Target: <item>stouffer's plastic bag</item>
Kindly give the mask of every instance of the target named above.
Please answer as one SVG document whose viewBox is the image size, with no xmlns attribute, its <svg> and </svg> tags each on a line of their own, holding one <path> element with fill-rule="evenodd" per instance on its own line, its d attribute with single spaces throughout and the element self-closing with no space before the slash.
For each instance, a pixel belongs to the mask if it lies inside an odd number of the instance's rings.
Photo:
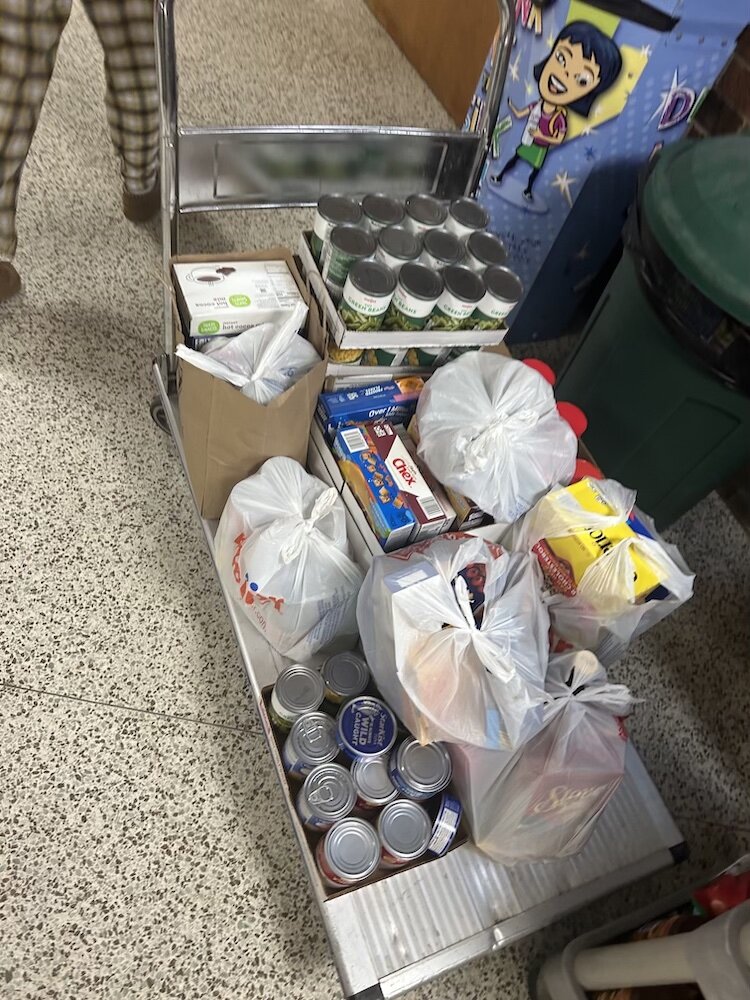
<svg viewBox="0 0 750 1000">
<path fill-rule="evenodd" d="M 274 648 L 286 656 L 305 662 L 321 648 L 348 648 L 356 641 L 356 598 L 362 582 L 362 572 L 349 557 L 343 504 L 337 492 L 306 472 L 299 463 L 283 456 L 267 460 L 259 472 L 235 486 L 226 504 L 215 539 L 216 557 L 224 586 L 241 605 L 248 619 L 259 629 Z"/>
<path fill-rule="evenodd" d="M 453 781 L 461 799 L 474 842 L 480 849 L 502 864 L 548 860 L 575 854 L 585 845 L 599 817 L 624 776 L 627 735 L 622 718 L 630 712 L 632 701 L 627 687 L 609 683 L 605 672 L 592 652 L 580 651 L 554 657 L 550 659 L 547 678 L 548 703 L 545 710 L 545 726 L 515 753 L 486 751 L 471 747 L 448 747 L 453 761 Z"/>
<path fill-rule="evenodd" d="M 633 639 L 678 608 L 691 597 L 694 577 L 675 546 L 667 544 L 658 534 L 652 521 L 634 508 L 636 493 L 613 480 L 583 480 L 571 487 L 553 489 L 515 525 L 507 542 L 514 551 L 535 552 L 545 575 L 546 598 L 553 630 L 553 648 L 572 647 L 593 650 L 606 667 L 619 658 Z"/>
<path fill-rule="evenodd" d="M 535 560 L 527 555 L 511 554 L 480 538 L 456 532 L 374 559 L 360 592 L 357 613 L 361 642 L 374 678 L 383 695 L 414 735 L 423 743 L 435 740 L 465 743 L 480 747 L 516 747 L 540 726 L 544 693 L 544 680 L 548 656 L 548 617 L 539 596 L 541 574 Z"/>
<path fill-rule="evenodd" d="M 429 380 L 419 399 L 417 414 L 420 439 L 418 453 L 439 481 L 473 500 L 498 523 L 510 524 L 527 511 L 553 484 L 570 481 L 574 471 L 577 448 L 576 436 L 568 424 L 559 416 L 551 386 L 536 372 L 520 362 L 490 352 L 470 352 L 439 369 Z"/>
</svg>

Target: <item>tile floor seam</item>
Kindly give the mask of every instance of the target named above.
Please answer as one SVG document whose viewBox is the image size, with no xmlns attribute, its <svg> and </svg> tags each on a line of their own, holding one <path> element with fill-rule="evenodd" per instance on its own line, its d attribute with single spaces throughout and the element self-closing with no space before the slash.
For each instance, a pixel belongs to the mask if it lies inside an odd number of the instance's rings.
<svg viewBox="0 0 750 1000">
<path fill-rule="evenodd" d="M 108 701 L 63 693 L 36 687 L 9 683 L 0 680 L 0 689 L 25 692 L 98 706 L 180 722 L 184 722 L 237 733 L 253 733 L 253 726 L 238 726 L 213 722 L 192 716 L 177 715 L 147 709 L 129 705 L 125 703 Z"/>
</svg>

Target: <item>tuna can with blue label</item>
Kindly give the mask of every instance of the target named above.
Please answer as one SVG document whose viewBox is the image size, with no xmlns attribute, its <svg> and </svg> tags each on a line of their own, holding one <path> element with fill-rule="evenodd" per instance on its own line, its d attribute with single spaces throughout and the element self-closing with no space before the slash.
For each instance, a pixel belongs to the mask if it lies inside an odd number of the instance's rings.
<svg viewBox="0 0 750 1000">
<path fill-rule="evenodd" d="M 356 801 L 356 795 L 351 777 L 348 771 L 340 765 L 332 763 L 318 766 L 307 776 L 297 798 L 296 806 L 299 817 L 305 827 L 314 832 L 325 832 L 337 822 L 350 814 Z"/>
<path fill-rule="evenodd" d="M 337 718 L 337 738 L 340 747 L 351 760 L 365 759 L 388 754 L 396 741 L 397 727 L 395 716 L 385 703 L 374 697 L 363 696 L 351 700 L 341 708 Z"/>
<path fill-rule="evenodd" d="M 431 838 L 432 823 L 426 810 L 418 803 L 400 799 L 386 806 L 378 816 L 377 828 L 381 846 L 381 867 L 389 869 L 397 869 L 418 859 L 425 853 Z"/>
<path fill-rule="evenodd" d="M 399 793 L 390 778 L 387 757 L 376 757 L 367 759 L 361 759 L 352 763 L 350 772 L 357 795 L 355 811 L 367 815 L 372 813 L 386 805 L 397 798 Z"/>
<path fill-rule="evenodd" d="M 330 716 L 321 712 L 312 712 L 302 716 L 295 721 L 282 749 L 282 759 L 285 770 L 289 776 L 304 779 L 316 766 L 333 762 L 340 752 L 336 738 L 336 723 Z"/>
<path fill-rule="evenodd" d="M 389 770 L 391 780 L 402 795 L 416 801 L 423 801 L 444 790 L 451 780 L 452 772 L 451 760 L 443 744 L 438 742 L 421 745 L 415 738 L 407 737 L 391 753 Z"/>
<path fill-rule="evenodd" d="M 455 839 L 460 824 L 462 813 L 462 806 L 456 797 L 446 791 L 438 798 L 433 799 L 427 806 L 427 810 L 433 822 L 431 835 L 427 851 L 432 854 L 439 857 L 446 853 Z"/>
</svg>

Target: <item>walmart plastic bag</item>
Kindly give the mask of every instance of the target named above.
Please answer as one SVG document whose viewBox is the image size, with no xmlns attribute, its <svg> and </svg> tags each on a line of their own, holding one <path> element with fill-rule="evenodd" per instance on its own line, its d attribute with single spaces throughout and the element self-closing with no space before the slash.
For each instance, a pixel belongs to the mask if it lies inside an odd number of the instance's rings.
<svg viewBox="0 0 750 1000">
<path fill-rule="evenodd" d="M 306 472 L 299 463 L 283 456 L 267 460 L 259 472 L 235 486 L 226 504 L 215 539 L 216 558 L 223 586 L 242 606 L 244 613 L 278 652 L 304 662 L 321 648 L 348 648 L 356 642 L 356 601 L 363 573 L 349 557 L 343 502 L 334 490 Z"/>
<path fill-rule="evenodd" d="M 440 482 L 470 498 L 500 524 L 510 524 L 529 509 L 553 484 L 570 482 L 574 471 L 577 449 L 576 437 L 568 424 L 559 416 L 551 387 L 537 372 L 522 363 L 490 352 L 470 352 L 439 369 L 429 380 L 419 399 L 417 414 L 420 441 L 417 452 Z"/>
<path fill-rule="evenodd" d="M 515 525 L 507 541 L 514 550 L 535 553 L 545 574 L 546 598 L 553 629 L 553 648 L 575 647 L 593 650 L 606 667 L 620 657 L 631 641 L 686 602 L 692 595 L 694 577 L 675 546 L 669 545 L 659 536 L 652 521 L 634 508 L 636 493 L 613 480 L 596 481 L 587 478 L 570 487 L 553 489 Z"/>
<path fill-rule="evenodd" d="M 300 300 L 280 324 L 265 323 L 249 329 L 231 338 L 220 338 L 222 342 L 219 346 L 209 344 L 209 352 L 198 352 L 179 344 L 176 350 L 177 356 L 199 368 L 236 386 L 246 396 L 261 404 L 266 404 L 290 388 L 321 360 L 315 348 L 298 333 L 304 324 L 308 309 L 306 304 Z"/>
<path fill-rule="evenodd" d="M 624 777 L 627 734 L 621 718 L 630 712 L 632 700 L 627 687 L 609 683 L 604 670 L 592 652 L 583 651 L 550 658 L 547 680 L 548 701 L 543 728 L 515 753 L 480 750 L 474 747 L 448 747 L 453 761 L 453 778 L 474 841 L 479 848 L 503 864 L 561 858 L 580 851 L 588 839 L 598 818 Z"/>
<path fill-rule="evenodd" d="M 484 747 L 516 747 L 540 726 L 548 651 L 548 617 L 539 596 L 540 572 L 533 558 L 508 553 L 480 538 L 467 535 L 449 535 L 374 559 L 359 595 L 357 617 L 362 645 L 375 681 L 382 693 L 413 734 L 423 743 L 438 739 Z"/>
</svg>

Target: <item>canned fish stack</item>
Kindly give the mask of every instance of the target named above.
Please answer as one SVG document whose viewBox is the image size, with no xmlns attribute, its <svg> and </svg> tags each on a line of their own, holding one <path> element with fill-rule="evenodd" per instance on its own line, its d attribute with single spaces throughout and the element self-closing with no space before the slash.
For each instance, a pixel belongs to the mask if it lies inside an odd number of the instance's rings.
<svg viewBox="0 0 750 1000">
<path fill-rule="evenodd" d="M 505 319 L 522 296 L 521 280 L 505 265 L 507 253 L 499 238 L 485 230 L 489 220 L 486 211 L 471 198 L 459 198 L 448 204 L 428 194 L 413 194 L 402 203 L 384 194 L 369 194 L 361 202 L 343 195 L 322 195 L 317 206 L 310 245 L 326 285 L 347 329 L 361 332 L 386 330 L 409 332 L 428 329 L 459 333 L 468 330 L 503 330 Z M 334 348 L 330 359 L 340 363 L 432 366 L 448 358 L 450 347 L 437 350 L 411 349 L 407 342 L 403 349 L 343 350 Z M 455 346 L 461 348 L 460 335 Z"/>
<path fill-rule="evenodd" d="M 321 671 L 297 663 L 281 673 L 271 694 L 269 714 L 282 742 L 281 753 L 285 770 L 290 780 L 302 783 L 295 791 L 297 813 L 312 838 L 320 838 L 312 845 L 323 882 L 332 891 L 360 884 L 377 873 L 398 870 L 426 856 L 441 857 L 454 842 L 462 814 L 460 802 L 447 789 L 452 777 L 451 759 L 442 743 L 420 744 L 410 736 L 400 736 L 395 715 L 381 698 L 369 694 L 371 679 L 365 660 L 353 653 L 339 653 L 328 658 Z"/>
</svg>

